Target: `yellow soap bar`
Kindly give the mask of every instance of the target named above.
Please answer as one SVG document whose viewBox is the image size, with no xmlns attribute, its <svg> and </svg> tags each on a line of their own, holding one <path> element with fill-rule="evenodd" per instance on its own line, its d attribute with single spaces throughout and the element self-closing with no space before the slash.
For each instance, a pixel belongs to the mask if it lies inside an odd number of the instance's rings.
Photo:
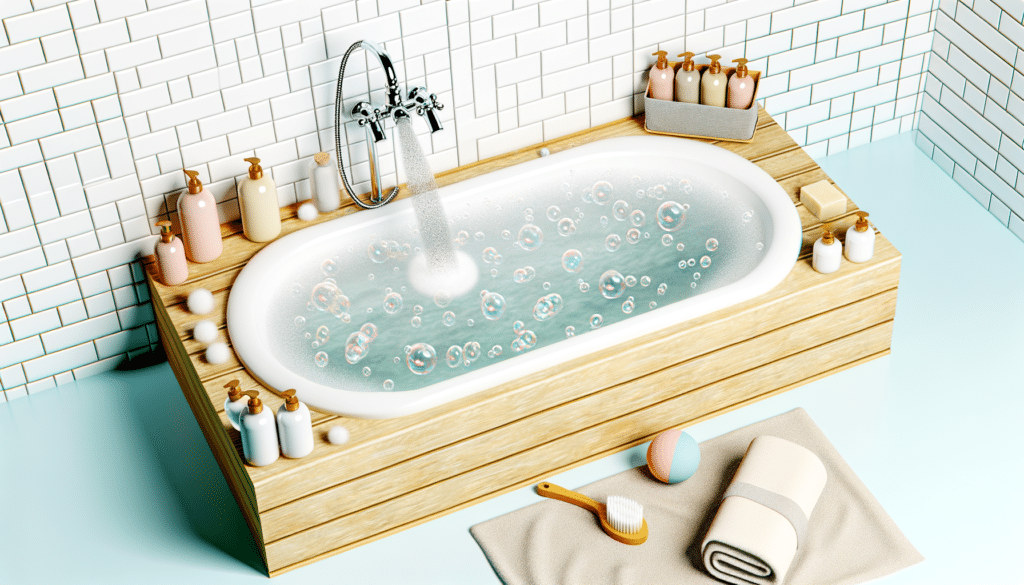
<svg viewBox="0 0 1024 585">
<path fill-rule="evenodd" d="M 821 180 L 815 183 L 802 187 L 800 191 L 800 199 L 807 209 L 820 220 L 827 220 L 845 213 L 847 209 L 847 198 L 838 190 L 826 180 Z"/>
</svg>

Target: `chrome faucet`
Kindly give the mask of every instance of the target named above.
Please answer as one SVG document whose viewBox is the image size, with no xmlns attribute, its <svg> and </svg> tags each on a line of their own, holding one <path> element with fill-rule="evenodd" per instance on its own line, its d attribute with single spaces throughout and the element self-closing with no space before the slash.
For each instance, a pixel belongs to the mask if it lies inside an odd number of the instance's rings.
<svg viewBox="0 0 1024 585">
<path fill-rule="evenodd" d="M 397 76 L 390 57 L 381 47 L 372 41 L 362 40 L 351 45 L 342 59 L 338 77 L 335 110 L 335 136 L 338 168 L 345 188 L 355 203 L 365 209 L 373 209 L 389 203 L 398 193 L 398 185 L 385 195 L 380 185 L 381 174 L 376 144 L 386 139 L 384 131 L 386 122 L 389 118 L 395 121 L 411 117 L 412 112 L 425 117 L 432 133 L 444 129 L 436 113 L 444 107 L 437 100 L 437 96 L 428 92 L 425 87 L 416 87 L 409 91 L 407 99 L 403 102 Z M 342 158 L 341 139 L 341 110 L 343 102 L 342 88 L 345 68 L 352 53 L 361 47 L 377 57 L 384 71 L 386 82 L 386 102 L 382 105 L 374 105 L 367 101 L 360 101 L 352 108 L 351 117 L 366 129 L 371 186 L 370 201 L 366 202 L 359 199 L 348 179 Z"/>
</svg>

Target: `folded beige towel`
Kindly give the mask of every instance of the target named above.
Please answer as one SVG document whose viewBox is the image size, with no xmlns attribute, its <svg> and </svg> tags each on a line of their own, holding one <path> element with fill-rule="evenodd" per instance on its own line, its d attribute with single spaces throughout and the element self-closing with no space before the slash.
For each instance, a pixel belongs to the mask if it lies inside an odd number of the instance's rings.
<svg viewBox="0 0 1024 585">
<path fill-rule="evenodd" d="M 805 535 L 809 519 L 827 480 L 827 471 L 816 455 L 804 447 L 774 436 L 759 436 L 751 442 L 702 544 L 702 556 L 705 567 L 713 577 L 735 585 L 767 585 L 783 583 L 790 566 Z"/>
</svg>

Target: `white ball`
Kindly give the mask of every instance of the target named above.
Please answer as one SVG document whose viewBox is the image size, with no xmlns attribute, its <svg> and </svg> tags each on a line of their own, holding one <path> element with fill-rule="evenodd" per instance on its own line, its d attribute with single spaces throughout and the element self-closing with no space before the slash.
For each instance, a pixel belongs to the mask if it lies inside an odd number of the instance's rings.
<svg viewBox="0 0 1024 585">
<path fill-rule="evenodd" d="M 195 323 L 193 330 L 193 336 L 195 340 L 205 345 L 208 345 L 216 340 L 218 333 L 217 326 L 211 321 L 207 320 L 203 320 Z"/>
<path fill-rule="evenodd" d="M 208 314 L 212 312 L 214 308 L 214 302 L 212 293 L 206 289 L 200 288 L 191 292 L 188 297 L 186 302 L 188 310 L 193 314 L 202 315 Z"/>
<path fill-rule="evenodd" d="M 546 147 L 542 147 L 539 152 L 540 156 L 545 157 L 549 155 L 550 155 L 550 150 Z"/>
<path fill-rule="evenodd" d="M 345 443 L 349 440 L 349 432 L 344 426 L 336 425 L 329 429 L 328 436 L 328 441 L 332 444 L 337 445 L 341 445 Z"/>
<path fill-rule="evenodd" d="M 297 213 L 300 220 L 307 221 L 312 221 L 316 219 L 318 215 L 318 211 L 313 203 L 307 202 L 299 206 Z"/>
<path fill-rule="evenodd" d="M 218 365 L 226 363 L 230 359 L 231 352 L 226 343 L 222 342 L 215 342 L 208 346 L 205 353 L 206 361 L 211 364 Z"/>
</svg>

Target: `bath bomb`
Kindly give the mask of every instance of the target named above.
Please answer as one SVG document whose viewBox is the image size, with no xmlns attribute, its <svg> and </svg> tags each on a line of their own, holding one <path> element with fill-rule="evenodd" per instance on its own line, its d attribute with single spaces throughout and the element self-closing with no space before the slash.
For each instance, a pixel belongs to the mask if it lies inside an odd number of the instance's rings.
<svg viewBox="0 0 1024 585">
<path fill-rule="evenodd" d="M 206 361 L 211 364 L 218 365 L 226 363 L 229 360 L 231 352 L 226 343 L 222 342 L 215 342 L 208 346 L 205 353 Z"/>
<path fill-rule="evenodd" d="M 207 345 L 215 341 L 218 333 L 217 327 L 212 321 L 206 320 L 201 320 L 194 325 L 193 332 L 194 339 L 200 343 Z"/>
<path fill-rule="evenodd" d="M 192 314 L 203 315 L 211 313 L 214 307 L 214 303 L 212 293 L 206 289 L 201 288 L 193 290 L 188 296 L 186 303 L 188 309 Z"/>
<path fill-rule="evenodd" d="M 300 220 L 307 221 L 312 221 L 316 219 L 318 215 L 318 211 L 313 203 L 307 202 L 298 207 L 297 214 Z"/>
<path fill-rule="evenodd" d="M 349 431 L 344 426 L 336 425 L 329 429 L 328 436 L 328 441 L 332 444 L 337 445 L 341 445 L 347 442 L 349 438 Z"/>
<path fill-rule="evenodd" d="M 671 429 L 658 435 L 650 444 L 647 454 L 648 467 L 653 476 L 663 482 L 672 484 L 682 482 L 689 478 L 696 472 L 700 459 L 700 449 L 698 443 L 686 432 L 676 429 Z"/>
</svg>

